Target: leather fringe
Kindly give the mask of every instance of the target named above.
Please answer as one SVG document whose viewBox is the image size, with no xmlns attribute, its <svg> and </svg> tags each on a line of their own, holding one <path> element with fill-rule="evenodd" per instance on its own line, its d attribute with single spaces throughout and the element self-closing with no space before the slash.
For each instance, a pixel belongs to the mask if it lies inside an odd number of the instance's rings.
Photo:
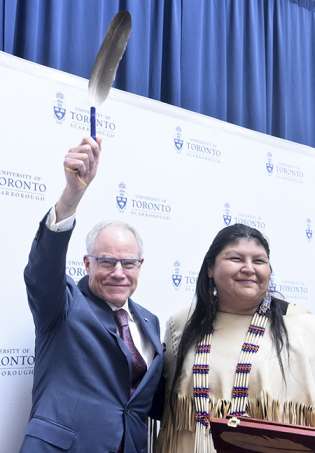
<svg viewBox="0 0 315 453">
<path fill-rule="evenodd" d="M 268 394 L 264 392 L 262 392 L 259 399 L 249 400 L 248 409 L 248 415 L 251 417 L 271 421 L 295 425 L 315 427 L 315 406 L 290 401 L 284 403 L 281 408 L 278 400 L 272 400 Z"/>
<path fill-rule="evenodd" d="M 261 392 L 260 398 L 248 400 L 248 416 L 254 418 L 288 424 L 307 426 L 315 426 L 315 406 L 292 402 L 285 402 L 281 409 L 279 401 L 271 399 L 267 393 Z M 181 431 L 189 431 L 194 433 L 196 427 L 194 401 L 192 396 L 178 395 L 174 405 L 174 420 L 169 409 L 163 420 L 154 451 L 160 453 L 172 453 L 177 451 L 176 447 L 178 437 Z M 225 418 L 229 413 L 231 402 L 224 400 L 210 400 L 209 405 L 209 412 L 212 416 L 220 418 Z"/>
<path fill-rule="evenodd" d="M 149 417 L 148 420 L 148 443 L 147 452 L 149 453 L 153 453 L 157 439 L 158 428 L 159 422 L 156 420 Z"/>
</svg>

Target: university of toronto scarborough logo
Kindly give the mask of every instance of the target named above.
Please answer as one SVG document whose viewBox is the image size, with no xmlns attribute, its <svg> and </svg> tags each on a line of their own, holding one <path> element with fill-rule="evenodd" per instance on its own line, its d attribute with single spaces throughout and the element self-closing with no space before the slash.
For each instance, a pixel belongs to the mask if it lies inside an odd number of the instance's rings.
<svg viewBox="0 0 315 453">
<path fill-rule="evenodd" d="M 172 275 L 172 281 L 173 285 L 176 289 L 179 288 L 180 285 L 182 280 L 182 276 L 180 272 L 180 265 L 179 261 L 175 261 L 174 266 L 174 272 Z"/>
<path fill-rule="evenodd" d="M 273 176 L 280 179 L 295 183 L 304 183 L 304 170 L 300 162 L 294 162 L 280 161 L 278 156 L 275 160 L 271 152 L 266 153 L 265 167 L 268 177 Z"/>
<path fill-rule="evenodd" d="M 64 106 L 64 97 L 63 93 L 59 92 L 56 93 L 56 98 L 55 103 L 53 107 L 54 115 L 58 123 L 62 122 L 65 118 L 66 112 L 66 110 Z"/>
<path fill-rule="evenodd" d="M 116 195 L 116 203 L 120 211 L 124 211 L 126 207 L 127 203 L 127 198 L 126 185 L 122 182 L 118 185 L 119 189 L 118 195 Z"/>
<path fill-rule="evenodd" d="M 313 233 L 312 229 L 311 220 L 309 219 L 307 219 L 306 223 L 306 227 L 305 232 L 306 236 L 309 241 L 312 239 Z"/>
<path fill-rule="evenodd" d="M 266 168 L 269 175 L 272 175 L 274 167 L 272 160 L 272 155 L 269 151 L 267 154 L 267 157 Z"/>
<path fill-rule="evenodd" d="M 232 218 L 231 211 L 229 203 L 225 203 L 224 205 L 223 218 L 224 224 L 227 226 L 229 226 L 231 222 Z"/>
<path fill-rule="evenodd" d="M 176 135 L 174 139 L 174 143 L 176 148 L 178 152 L 180 152 L 182 148 L 184 142 L 182 138 L 182 129 L 178 126 L 176 129 Z"/>
</svg>

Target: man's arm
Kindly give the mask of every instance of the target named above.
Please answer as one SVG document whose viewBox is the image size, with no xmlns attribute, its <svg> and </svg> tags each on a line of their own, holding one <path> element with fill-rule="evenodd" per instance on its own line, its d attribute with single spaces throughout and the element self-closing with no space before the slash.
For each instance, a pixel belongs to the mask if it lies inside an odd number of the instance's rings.
<svg viewBox="0 0 315 453">
<path fill-rule="evenodd" d="M 91 137 L 83 139 L 80 145 L 69 150 L 64 159 L 64 168 L 66 180 L 66 186 L 55 206 L 56 214 L 56 222 L 62 221 L 75 213 L 80 201 L 84 194 L 88 186 L 94 178 L 96 174 L 100 157 L 101 143 L 98 138 L 96 142 Z"/>
<path fill-rule="evenodd" d="M 29 302 L 37 330 L 46 331 L 63 315 L 67 298 L 65 270 L 68 244 L 73 229 L 60 232 L 51 231 L 46 224 L 46 215 L 34 239 L 28 262 L 24 274 Z M 78 147 L 70 149 L 64 158 L 64 167 L 66 179 L 66 185 L 60 197 L 55 206 L 56 219 L 57 223 L 73 215 L 88 186 L 95 177 L 98 165 L 100 152 L 100 141 L 95 142 L 92 138 L 85 138 Z"/>
</svg>

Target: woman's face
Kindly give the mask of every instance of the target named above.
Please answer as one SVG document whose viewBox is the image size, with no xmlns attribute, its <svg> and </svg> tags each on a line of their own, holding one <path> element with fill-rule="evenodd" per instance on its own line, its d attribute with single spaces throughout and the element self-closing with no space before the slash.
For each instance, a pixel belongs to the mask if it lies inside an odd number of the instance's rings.
<svg viewBox="0 0 315 453">
<path fill-rule="evenodd" d="M 214 279 L 218 294 L 219 306 L 222 311 L 241 313 L 252 313 L 264 297 L 268 287 L 271 271 L 268 256 L 263 246 L 257 240 L 244 238 L 226 246 L 217 256 L 213 267 L 208 270 L 209 277 Z"/>
</svg>

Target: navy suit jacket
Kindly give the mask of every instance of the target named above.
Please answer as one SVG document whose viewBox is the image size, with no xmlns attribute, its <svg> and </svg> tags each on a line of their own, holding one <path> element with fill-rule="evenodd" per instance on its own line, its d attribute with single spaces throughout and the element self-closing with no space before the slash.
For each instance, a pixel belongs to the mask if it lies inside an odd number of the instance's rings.
<svg viewBox="0 0 315 453">
<path fill-rule="evenodd" d="M 150 312 L 129 299 L 129 307 L 143 333 L 152 344 L 155 350 L 155 356 L 143 378 L 130 398 L 130 382 L 131 364 L 128 350 L 118 334 L 112 311 L 108 306 L 89 291 L 86 276 L 77 284 L 65 274 L 66 253 L 68 244 L 72 231 L 54 233 L 45 226 L 46 217 L 43 219 L 33 243 L 25 273 L 29 304 L 33 315 L 36 330 L 34 382 L 31 414 L 20 453 L 48 453 L 66 451 L 73 453 L 94 453 L 117 452 L 123 438 L 124 453 L 146 452 L 147 446 L 147 417 L 151 407 L 154 394 L 160 379 L 163 363 L 163 351 L 160 341 L 158 318 Z"/>
</svg>

